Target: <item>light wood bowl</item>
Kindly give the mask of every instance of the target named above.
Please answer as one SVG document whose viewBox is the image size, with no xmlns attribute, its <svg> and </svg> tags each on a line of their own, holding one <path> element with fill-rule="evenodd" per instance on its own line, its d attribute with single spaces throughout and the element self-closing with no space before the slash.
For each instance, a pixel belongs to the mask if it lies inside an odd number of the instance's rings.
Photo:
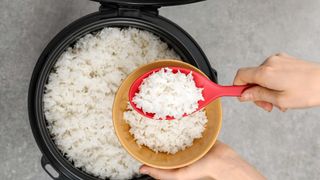
<svg viewBox="0 0 320 180">
<path fill-rule="evenodd" d="M 126 111 L 128 103 L 128 92 L 132 83 L 143 74 L 153 69 L 162 67 L 173 66 L 187 68 L 205 75 L 200 70 L 189 64 L 181 61 L 167 59 L 169 60 L 161 60 L 142 66 L 130 74 L 123 82 L 119 88 L 114 100 L 113 107 L 113 112 L 112 116 L 114 128 L 119 141 L 129 154 L 142 163 L 152 167 L 164 169 L 173 169 L 183 167 L 189 165 L 203 157 L 211 148 L 215 143 L 221 127 L 222 121 L 222 112 L 220 99 L 218 99 L 208 105 L 205 109 L 208 120 L 205 131 L 204 130 L 202 138 L 194 140 L 193 144 L 192 146 L 174 154 L 161 153 L 157 153 L 144 146 L 138 146 L 133 137 L 129 131 L 130 127 L 123 118 L 123 113 Z"/>
</svg>

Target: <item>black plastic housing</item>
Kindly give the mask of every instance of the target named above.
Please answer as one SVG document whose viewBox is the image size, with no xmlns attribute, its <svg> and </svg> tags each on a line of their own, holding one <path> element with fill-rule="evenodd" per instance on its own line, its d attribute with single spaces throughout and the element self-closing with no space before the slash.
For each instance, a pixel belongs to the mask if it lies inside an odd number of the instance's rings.
<svg viewBox="0 0 320 180">
<path fill-rule="evenodd" d="M 166 6 L 179 5 L 193 3 L 201 1 L 204 1 L 202 0 L 93 0 L 91 1 L 96 1 L 102 3 L 111 3 L 120 5 L 131 6 Z"/>
<path fill-rule="evenodd" d="M 42 166 L 49 174 L 54 179 L 70 179 L 93 180 L 100 180 L 98 178 L 88 174 L 74 167 L 63 155 L 56 146 L 53 141 L 48 130 L 43 110 L 43 105 L 42 101 L 45 85 L 52 68 L 61 54 L 65 51 L 67 47 L 71 46 L 80 38 L 89 33 L 101 30 L 106 27 L 121 27 L 119 28 L 133 27 L 151 32 L 159 36 L 162 40 L 166 42 L 187 62 L 197 67 L 201 70 L 213 81 L 217 82 L 217 78 L 216 71 L 210 65 L 204 53 L 195 41 L 181 28 L 169 20 L 158 15 L 157 8 L 149 6 L 136 8 L 130 7 L 122 7 L 106 4 L 104 4 L 99 11 L 88 15 L 77 20 L 69 25 L 54 37 L 44 50 L 39 58 L 32 75 L 29 88 L 28 102 L 29 118 L 33 134 L 40 149 L 43 155 L 41 159 Z M 59 173 L 59 177 L 53 177 L 44 167 L 49 164 Z M 148 176 L 142 176 L 133 179 L 152 179 Z"/>
</svg>

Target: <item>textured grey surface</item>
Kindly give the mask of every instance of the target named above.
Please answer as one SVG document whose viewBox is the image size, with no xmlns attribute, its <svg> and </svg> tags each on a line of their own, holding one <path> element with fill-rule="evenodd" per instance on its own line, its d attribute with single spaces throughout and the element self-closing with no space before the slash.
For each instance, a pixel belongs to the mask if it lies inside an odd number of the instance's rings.
<svg viewBox="0 0 320 180">
<path fill-rule="evenodd" d="M 320 62 L 320 0 L 310 0 L 272 0 L 268 1 L 256 0 L 231 0 L 225 1 L 209 0 L 205 2 L 186 6 L 163 8 L 161 14 L 179 24 L 196 39 L 207 55 L 213 67 L 218 70 L 220 83 L 225 84 L 231 83 L 238 67 L 258 65 L 268 56 L 276 52 L 285 51 L 292 55 L 302 58 Z M 0 0 L 0 165 L 0 179 L 28 179 L 32 180 L 51 179 L 40 167 L 40 153 L 33 138 L 28 122 L 27 107 L 27 93 L 29 80 L 34 66 L 39 55 L 49 40 L 65 26 L 74 20 L 84 15 L 97 10 L 97 4 L 84 0 Z M 315 180 L 320 178 L 320 113 L 319 108 L 304 110 L 289 111 L 285 113 L 277 112 L 267 113 L 255 107 L 251 104 L 242 104 L 233 99 L 223 99 L 224 116 L 223 127 L 220 139 L 232 146 L 246 159 L 261 171 L 268 179 L 291 180 L 297 179 Z"/>
</svg>

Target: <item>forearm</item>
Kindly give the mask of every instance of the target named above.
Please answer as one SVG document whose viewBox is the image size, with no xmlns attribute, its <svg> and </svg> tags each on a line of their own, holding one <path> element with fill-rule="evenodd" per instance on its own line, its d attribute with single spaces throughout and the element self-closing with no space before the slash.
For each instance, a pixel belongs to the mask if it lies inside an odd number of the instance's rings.
<svg viewBox="0 0 320 180">
<path fill-rule="evenodd" d="M 247 163 L 248 162 L 243 161 L 238 163 L 242 165 L 240 165 L 234 169 L 234 171 L 235 177 L 239 177 L 239 180 L 265 180 L 266 178 L 261 174 L 252 166 Z M 231 177 L 230 177 L 230 180 L 233 178 Z"/>
</svg>

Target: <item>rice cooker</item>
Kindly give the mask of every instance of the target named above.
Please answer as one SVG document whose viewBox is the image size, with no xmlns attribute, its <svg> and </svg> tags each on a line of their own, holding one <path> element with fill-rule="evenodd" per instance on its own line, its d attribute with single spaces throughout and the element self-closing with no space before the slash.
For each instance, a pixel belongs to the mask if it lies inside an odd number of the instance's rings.
<svg viewBox="0 0 320 180">
<path fill-rule="evenodd" d="M 63 156 L 55 144 L 47 128 L 46 120 L 44 115 L 42 99 L 43 99 L 44 87 L 48 79 L 51 70 L 61 54 L 70 46 L 71 46 L 80 38 L 89 33 L 95 32 L 107 27 L 114 27 L 123 28 L 132 27 L 151 32 L 158 36 L 179 54 L 182 59 L 203 71 L 212 81 L 217 82 L 217 73 L 211 66 L 206 56 L 200 47 L 190 35 L 175 23 L 159 15 L 159 8 L 163 6 L 179 5 L 197 2 L 203 0 L 93 0 L 100 4 L 99 11 L 87 15 L 73 22 L 66 27 L 53 38 L 43 51 L 36 64 L 33 72 L 29 88 L 28 103 L 29 119 L 33 134 L 38 146 L 43 154 L 41 158 L 41 164 L 43 168 L 53 179 L 62 180 L 68 179 L 87 180 L 99 180 L 99 178 L 86 173 L 77 168 Z M 46 169 L 47 165 L 51 165 L 58 174 L 54 176 Z M 144 175 L 133 179 L 152 179 L 150 176 Z"/>
</svg>

